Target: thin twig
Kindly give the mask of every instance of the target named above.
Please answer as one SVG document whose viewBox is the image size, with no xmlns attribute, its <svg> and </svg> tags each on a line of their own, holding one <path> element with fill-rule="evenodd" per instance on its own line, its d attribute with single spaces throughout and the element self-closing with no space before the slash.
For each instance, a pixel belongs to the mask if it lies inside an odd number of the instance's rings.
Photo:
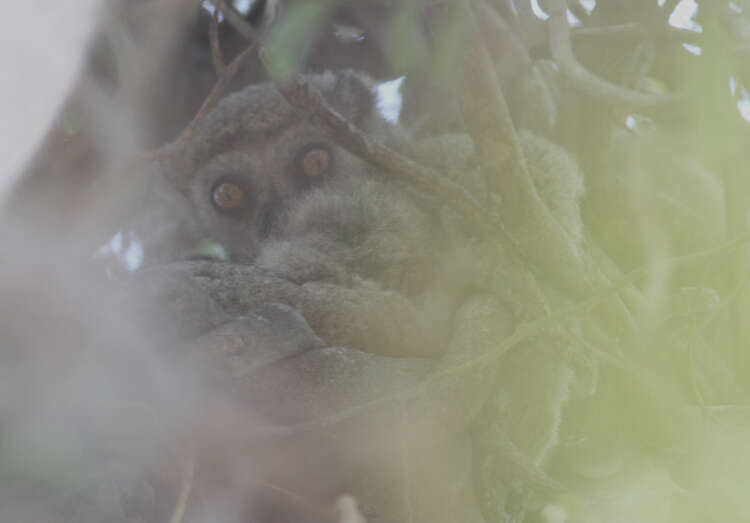
<svg viewBox="0 0 750 523">
<path fill-rule="evenodd" d="M 175 140 L 170 143 L 147 155 L 144 160 L 149 162 L 177 154 L 181 151 L 184 145 L 191 137 L 196 127 L 214 105 L 219 101 L 228 85 L 240 69 L 256 52 L 257 42 L 254 38 L 246 49 L 234 58 L 228 66 L 224 64 L 218 33 L 218 18 L 220 9 L 230 19 L 227 13 L 231 10 L 223 1 L 219 0 L 215 5 L 214 11 L 209 29 L 209 38 L 213 62 L 218 78 L 216 83 L 204 100 L 194 117 Z"/>
<path fill-rule="evenodd" d="M 213 65 L 218 78 L 220 78 L 226 74 L 226 66 L 224 61 L 218 34 L 219 30 L 219 19 L 220 9 L 214 9 L 209 29 L 209 40 Z"/>
<path fill-rule="evenodd" d="M 586 27 L 580 27 L 572 29 L 571 33 L 573 37 L 609 37 L 619 35 L 624 35 L 636 37 L 642 37 L 646 35 L 646 30 L 642 24 L 633 22 L 634 23 L 628 23 L 613 25 L 609 25 Z"/>
<path fill-rule="evenodd" d="M 254 28 L 238 13 L 234 7 L 223 0 L 217 0 L 213 2 L 216 10 L 220 10 L 224 15 L 229 23 L 240 35 L 244 37 L 247 42 L 254 43 L 259 40 L 259 32 Z"/>
<path fill-rule="evenodd" d="M 599 37 L 606 38 L 620 36 L 635 38 L 645 38 L 648 34 L 647 30 L 641 23 L 634 22 L 620 24 L 571 28 L 571 37 L 576 38 Z M 694 39 L 697 35 L 695 31 L 688 30 L 670 26 L 667 26 L 655 37 L 660 38 L 664 37 L 681 41 Z"/>
<path fill-rule="evenodd" d="M 239 70 L 242 65 L 255 53 L 256 47 L 253 43 L 239 55 L 225 68 L 224 73 L 219 79 L 201 106 L 198 112 L 183 133 L 188 139 L 191 135 L 198 123 L 203 117 L 218 101 L 224 93 L 226 87 Z"/>
<path fill-rule="evenodd" d="M 203 102 L 197 113 L 178 137 L 172 142 L 164 146 L 150 154 L 147 159 L 151 161 L 161 158 L 171 156 L 181 151 L 184 145 L 191 137 L 196 127 L 209 111 L 219 100 L 224 93 L 226 87 L 242 66 L 256 52 L 256 45 L 252 44 L 233 60 L 224 70 L 224 74 L 219 77 L 216 83 Z"/>
<path fill-rule="evenodd" d="M 169 521 L 171 523 L 181 523 L 185 513 L 192 488 L 195 470 L 195 454 L 194 449 L 190 448 L 187 453 L 185 466 L 182 477 L 182 482 L 178 498 Z"/>
</svg>

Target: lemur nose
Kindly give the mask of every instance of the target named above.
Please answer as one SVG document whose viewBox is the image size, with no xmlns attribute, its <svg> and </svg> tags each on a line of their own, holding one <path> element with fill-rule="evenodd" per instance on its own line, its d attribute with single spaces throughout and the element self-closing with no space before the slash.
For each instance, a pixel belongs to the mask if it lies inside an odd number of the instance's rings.
<svg viewBox="0 0 750 523">
<path fill-rule="evenodd" d="M 258 210 L 255 221 L 255 230 L 259 239 L 265 239 L 270 235 L 274 218 L 274 206 L 268 205 Z"/>
</svg>

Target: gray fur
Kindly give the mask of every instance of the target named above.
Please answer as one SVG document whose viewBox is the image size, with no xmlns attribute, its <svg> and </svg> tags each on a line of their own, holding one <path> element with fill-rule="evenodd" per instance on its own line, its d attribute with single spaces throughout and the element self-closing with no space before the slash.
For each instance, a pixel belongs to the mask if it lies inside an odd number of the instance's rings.
<svg viewBox="0 0 750 523">
<path fill-rule="evenodd" d="M 182 236 L 211 239 L 223 245 L 231 262 L 212 260 L 176 261 L 149 267 L 137 276 L 153 303 L 162 304 L 161 316 L 148 308 L 148 315 L 172 318 L 187 339 L 174 354 L 193 370 L 197 381 L 274 424 L 314 423 L 348 409 L 363 409 L 338 423 L 263 443 L 265 463 L 252 465 L 259 474 L 272 473 L 291 456 L 296 456 L 295 475 L 304 480 L 302 485 L 284 484 L 317 500 L 343 480 L 371 522 L 401 521 L 413 509 L 415 521 L 452 521 L 456 513 L 465 521 L 481 521 L 469 487 L 470 448 L 456 444 L 456 436 L 477 412 L 465 409 L 465 402 L 480 406 L 490 389 L 493 370 L 488 369 L 465 391 L 459 379 L 428 385 L 420 383 L 447 351 L 456 362 L 465 359 L 467 338 L 476 330 L 475 317 L 455 316 L 468 293 L 471 278 L 464 278 L 467 246 L 446 238 L 438 215 L 417 204 L 406 190 L 339 146 L 290 107 L 271 85 L 253 85 L 226 98 L 198 125 L 184 155 L 161 165 L 166 179 L 175 180 L 182 203 L 174 208 L 182 220 Z M 354 73 L 307 76 L 337 110 L 378 140 L 387 140 L 391 131 L 377 113 L 369 80 Z M 228 175 L 242 178 L 253 191 L 253 209 L 239 219 L 222 214 L 211 204 L 211 190 L 217 180 Z M 293 161 L 310 144 L 327 147 L 333 155 L 330 174 L 324 182 L 300 189 Z M 398 422 L 391 402 L 377 399 L 421 386 L 427 389 L 406 401 L 407 419 Z M 412 488 L 415 497 L 435 498 L 423 507 L 405 508 L 401 491 Z M 482 186 L 474 168 L 466 186 L 475 191 Z M 411 460 L 420 468 L 403 477 L 403 459 Z M 454 323 L 467 324 L 462 337 L 452 338 Z M 454 169 L 456 178 L 470 161 L 466 158 Z M 400 445 L 415 445 L 404 458 Z M 256 226 L 261 218 L 268 221 L 265 232 Z M 503 331 L 508 322 L 496 322 Z"/>
<path fill-rule="evenodd" d="M 584 182 L 583 175 L 575 159 L 563 148 L 527 130 L 523 130 L 519 133 L 521 142 L 536 189 L 542 199 L 553 216 L 568 235 L 576 250 L 580 250 L 583 239 L 583 227 L 580 208 L 580 201 L 584 193 Z"/>
<path fill-rule="evenodd" d="M 450 307 L 434 308 L 439 317 L 424 317 L 415 305 L 438 284 L 439 256 L 446 248 L 437 218 L 416 205 L 404 191 L 345 150 L 295 112 L 271 85 L 253 85 L 224 99 L 199 125 L 184 155 L 163 166 L 167 178 L 178 180 L 177 189 L 184 194 L 191 212 L 184 216 L 184 228 L 196 238 L 209 238 L 223 245 L 231 259 L 285 283 L 276 288 L 295 289 L 272 299 L 302 309 L 306 319 L 324 340 L 374 352 L 398 355 L 439 355 L 447 346 L 441 341 L 450 322 Z M 385 139 L 389 128 L 376 111 L 370 81 L 365 77 L 352 73 L 309 75 L 309 82 L 323 93 L 335 109 L 379 139 Z M 245 180 L 253 193 L 253 207 L 242 217 L 227 216 L 218 211 L 211 202 L 211 189 L 218 179 L 229 175 Z M 295 159 L 310 145 L 327 147 L 332 155 L 331 170 L 322 183 L 300 189 Z M 211 263 L 212 282 L 233 281 L 233 265 Z M 252 278 L 235 283 L 233 300 L 242 302 L 252 286 Z M 224 306 L 240 313 L 243 306 L 224 301 Z M 251 290 L 254 296 L 265 296 L 266 288 Z M 260 220 L 266 220 L 266 231 L 258 230 Z"/>
</svg>

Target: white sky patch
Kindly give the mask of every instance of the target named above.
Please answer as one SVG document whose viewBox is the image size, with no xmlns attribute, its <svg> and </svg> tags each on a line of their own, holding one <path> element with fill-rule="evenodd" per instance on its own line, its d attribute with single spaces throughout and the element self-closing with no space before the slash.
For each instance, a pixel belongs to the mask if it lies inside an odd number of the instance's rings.
<svg viewBox="0 0 750 523">
<path fill-rule="evenodd" d="M 215 7 L 211 2 L 207 1 L 203 1 L 200 6 L 210 14 L 213 15 L 214 11 L 215 11 Z M 223 21 L 223 15 L 220 11 L 219 16 L 219 22 Z"/>
<path fill-rule="evenodd" d="M 666 0 L 658 0 L 657 4 L 658 4 L 659 7 L 664 7 Z"/>
<path fill-rule="evenodd" d="M 591 13 L 596 6 L 596 0 L 579 0 L 579 4 L 586 10 L 588 14 L 592 14 Z"/>
<path fill-rule="evenodd" d="M 734 2 L 729 2 L 728 4 L 729 8 L 735 12 L 735 13 L 740 14 L 743 12 L 742 8 Z"/>
<path fill-rule="evenodd" d="M 109 241 L 97 250 L 95 257 L 104 257 L 118 254 L 122 251 L 123 241 L 123 236 L 122 232 L 117 232 Z"/>
<path fill-rule="evenodd" d="M 699 24 L 695 23 L 692 19 L 698 11 L 698 6 L 695 0 L 681 0 L 678 4 L 670 16 L 668 22 L 672 27 L 698 32 L 702 32 L 702 28 Z"/>
<path fill-rule="evenodd" d="M 377 86 L 377 109 L 386 120 L 393 123 L 399 122 L 398 121 L 402 107 L 402 97 L 400 89 L 405 77 L 401 77 L 394 80 L 382 83 Z"/>
<path fill-rule="evenodd" d="M 122 259 L 128 271 L 133 272 L 137 270 L 142 265 L 144 257 L 144 251 L 143 246 L 140 241 L 136 239 L 134 235 L 131 232 L 129 245 Z"/>
<path fill-rule="evenodd" d="M 140 268 L 144 259 L 144 249 L 142 244 L 133 231 L 128 231 L 127 244 L 123 232 L 119 231 L 105 244 L 96 251 L 93 258 L 104 258 L 113 257 L 129 271 L 133 272 Z"/>
<path fill-rule="evenodd" d="M 571 27 L 577 27 L 582 25 L 581 21 L 569 10 L 567 10 L 567 18 L 568 22 Z"/>
<path fill-rule="evenodd" d="M 734 76 L 730 76 L 729 79 L 729 89 L 731 94 L 735 96 L 737 84 Z"/>
<path fill-rule="evenodd" d="M 637 125 L 636 120 L 632 115 L 628 115 L 625 120 L 625 126 L 629 129 L 634 131 L 636 129 Z"/>
<path fill-rule="evenodd" d="M 238 11 L 244 15 L 248 14 L 252 5 L 254 2 L 251 0 L 236 0 L 233 4 Z"/>
<path fill-rule="evenodd" d="M 741 117 L 746 121 L 750 122 L 750 96 L 746 89 L 742 89 L 741 99 L 737 103 L 737 108 Z"/>
<path fill-rule="evenodd" d="M 543 20 L 547 20 L 550 16 L 545 12 L 543 11 L 538 2 L 538 0 L 531 0 L 530 4 L 533 12 L 537 17 Z"/>
<path fill-rule="evenodd" d="M 682 44 L 682 45 L 684 49 L 685 49 L 692 54 L 696 55 L 697 56 L 701 56 L 703 51 L 702 52 L 702 48 L 696 45 L 689 44 L 685 43 Z"/>
</svg>

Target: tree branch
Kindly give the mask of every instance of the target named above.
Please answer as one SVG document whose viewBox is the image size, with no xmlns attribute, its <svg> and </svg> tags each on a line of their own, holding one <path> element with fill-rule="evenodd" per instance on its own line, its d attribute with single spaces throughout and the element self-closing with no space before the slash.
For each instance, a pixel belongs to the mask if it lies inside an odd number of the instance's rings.
<svg viewBox="0 0 750 523">
<path fill-rule="evenodd" d="M 537 192 L 531 179 L 523 151 L 494 70 L 494 65 L 477 29 L 477 25 L 472 8 L 466 5 L 471 37 L 467 45 L 465 65 L 463 75 L 466 85 L 472 87 L 460 91 L 459 104 L 470 134 L 475 144 L 490 190 L 503 198 L 503 220 L 508 223 L 523 251 L 535 262 L 550 272 L 569 289 L 575 289 L 575 295 L 579 297 L 591 290 L 590 284 L 582 279 L 584 268 L 578 253 L 574 251 L 566 233 L 550 214 Z"/>
<path fill-rule="evenodd" d="M 603 98 L 609 101 L 635 107 L 644 107 L 655 106 L 679 102 L 683 98 L 678 95 L 652 95 L 624 88 L 611 83 L 597 76 L 589 71 L 579 63 L 573 52 L 571 42 L 571 31 L 567 19 L 567 0 L 548 0 L 548 12 L 549 16 L 548 25 L 550 51 L 553 58 L 558 64 L 562 73 L 575 88 L 592 97 Z"/>
<path fill-rule="evenodd" d="M 224 0 L 216 0 L 212 2 L 216 10 L 220 10 L 224 15 L 231 26 L 250 43 L 253 43 L 259 41 L 259 32 L 254 28 L 230 5 Z"/>
</svg>

